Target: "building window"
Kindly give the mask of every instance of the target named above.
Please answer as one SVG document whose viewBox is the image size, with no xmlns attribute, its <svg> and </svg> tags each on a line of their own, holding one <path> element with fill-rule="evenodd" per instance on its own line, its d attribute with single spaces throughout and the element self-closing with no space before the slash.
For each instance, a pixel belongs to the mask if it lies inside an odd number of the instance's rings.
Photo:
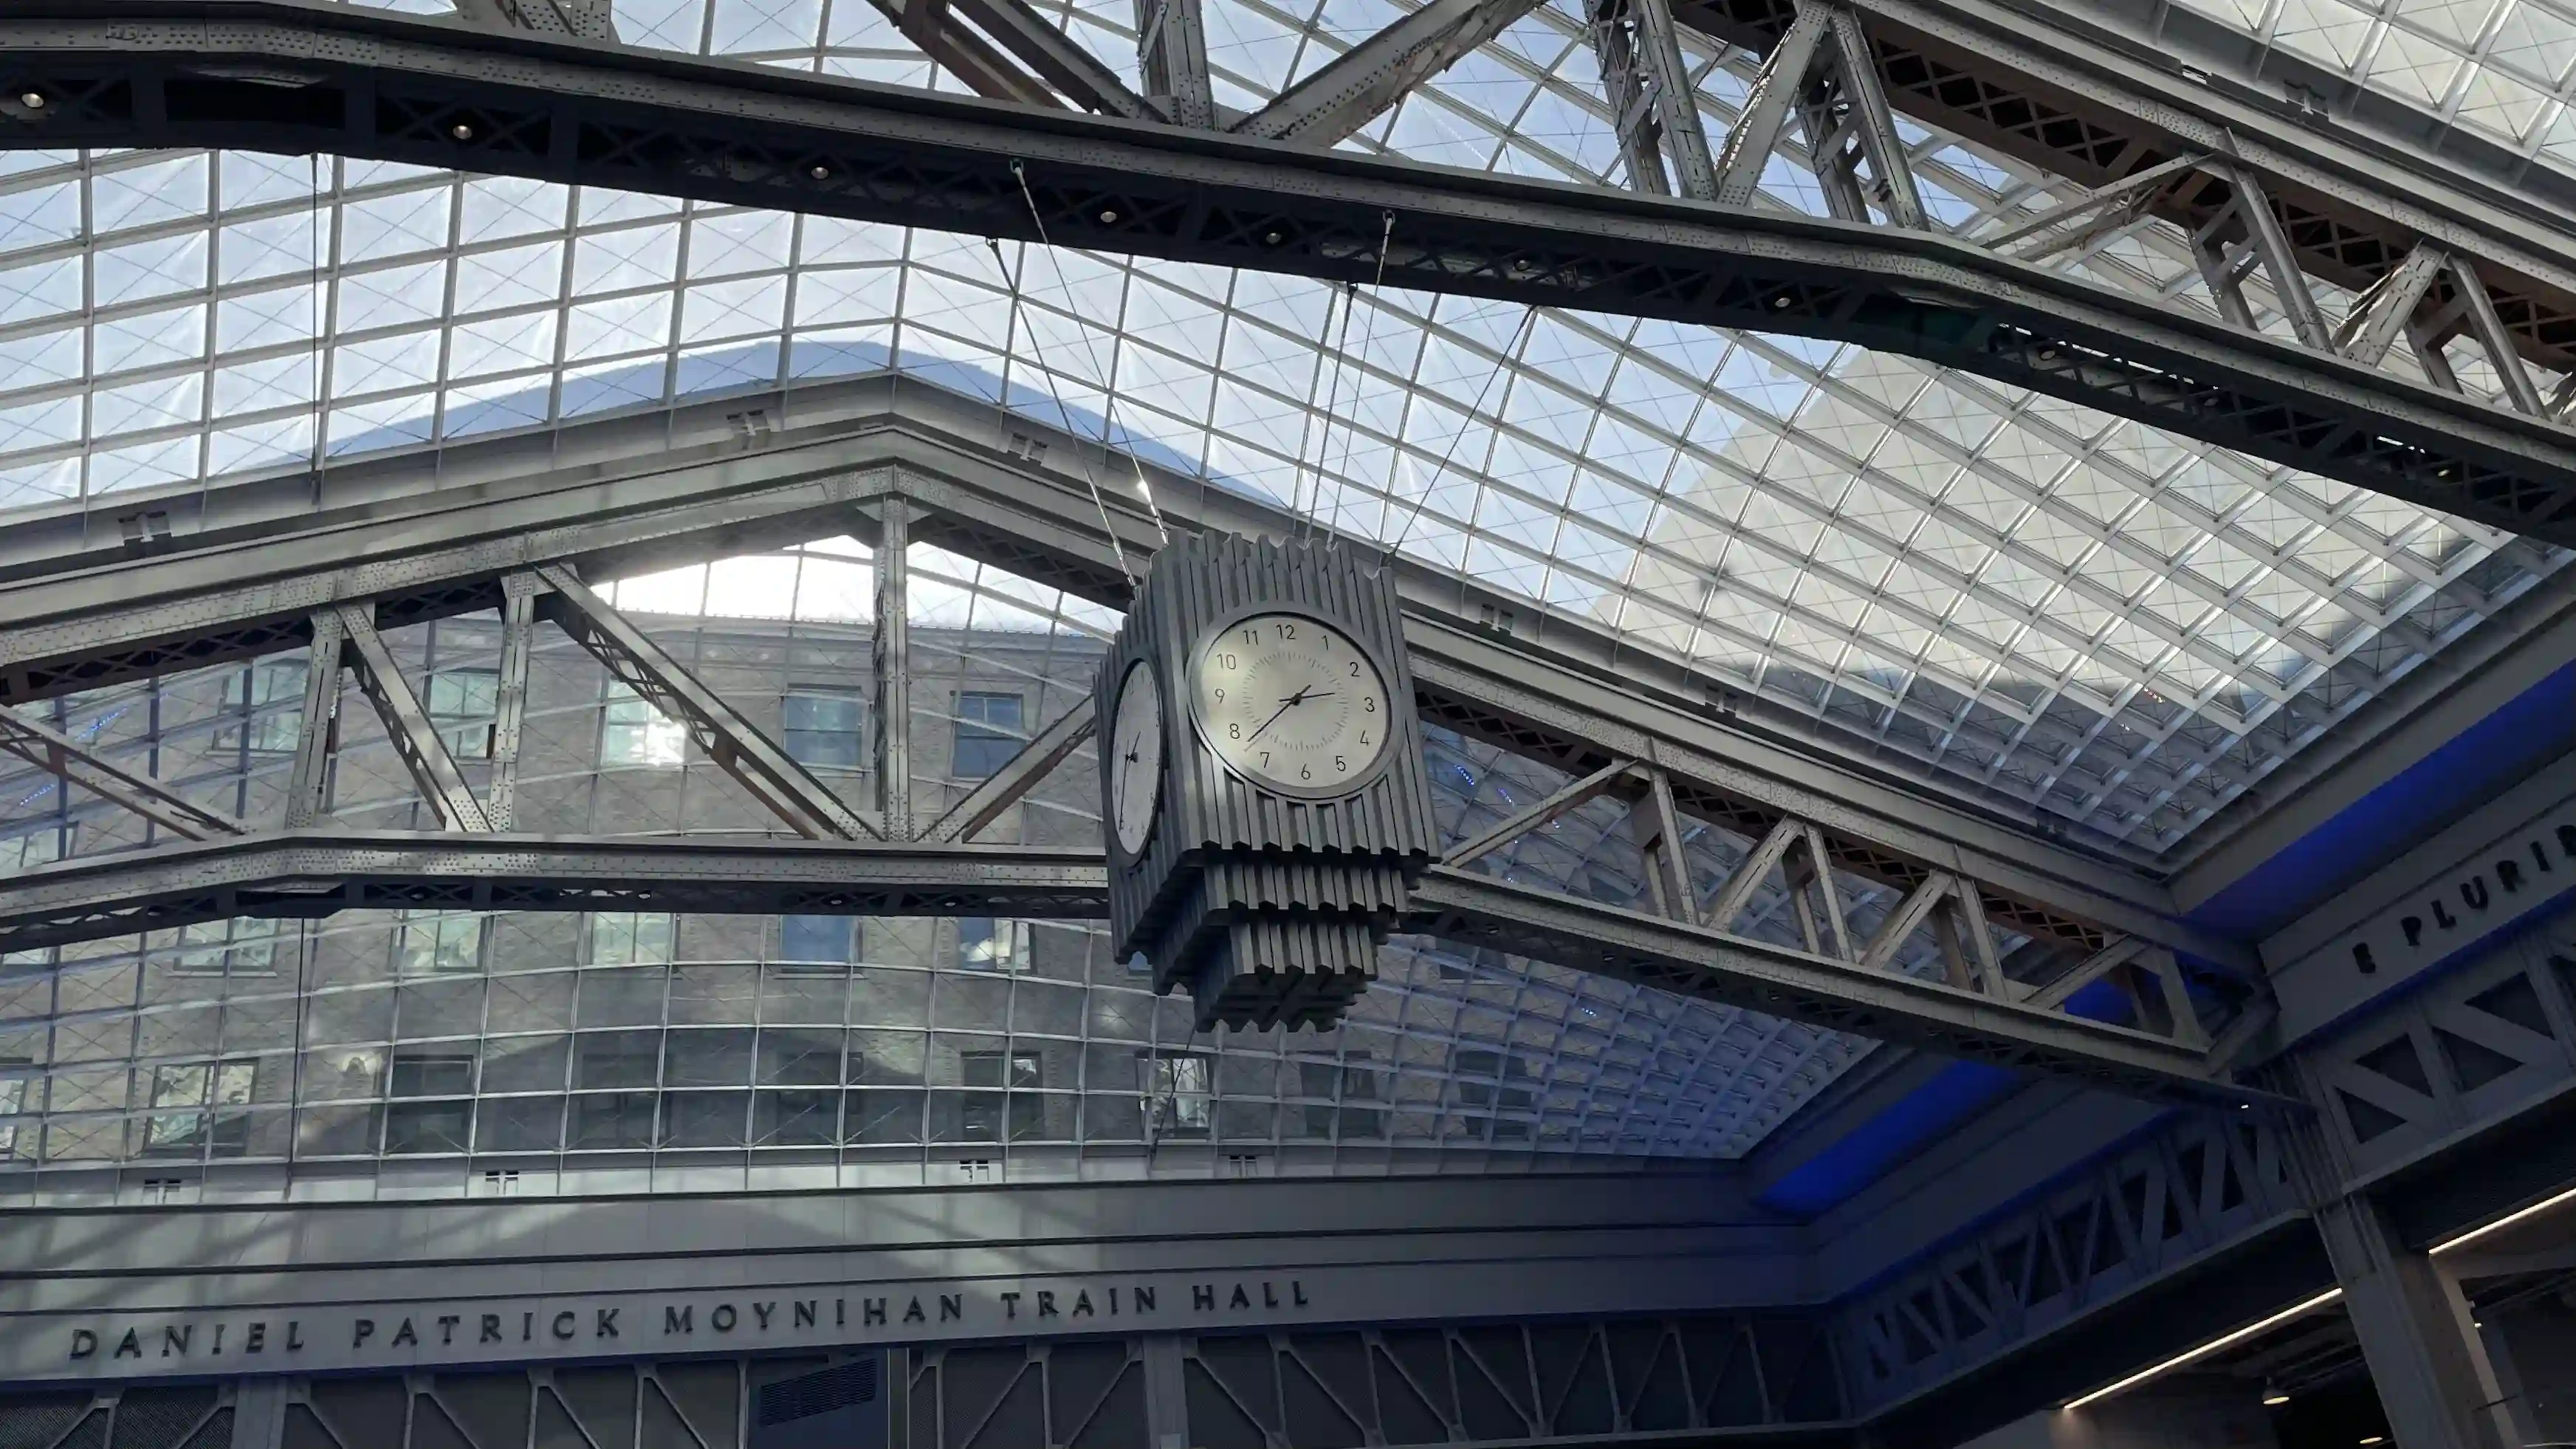
<svg viewBox="0 0 2576 1449">
<path fill-rule="evenodd" d="M 490 759 L 498 701 L 498 673 L 492 670 L 457 669 L 434 672 L 428 680 L 427 711 L 455 759 L 462 760 Z"/>
<path fill-rule="evenodd" d="M 1035 1053 L 969 1052 L 961 1054 L 962 1084 L 968 1089 L 961 1094 L 961 1135 L 968 1141 L 1000 1140 L 1007 1126 L 1008 1136 L 1014 1140 L 1036 1134 L 1043 1119 L 1043 1098 L 1038 1094 L 1043 1078 L 1041 1057 Z"/>
<path fill-rule="evenodd" d="M 628 686 L 611 681 L 603 720 L 600 756 L 602 764 L 674 769 L 684 764 L 686 732 L 678 722 L 668 719 Z"/>
<path fill-rule="evenodd" d="M 218 749 L 246 748 L 257 753 L 293 753 L 301 737 L 302 708 L 309 671 L 303 660 L 260 661 L 225 676 L 223 695 L 224 712 L 244 716 L 247 723 L 219 729 L 214 742 Z"/>
<path fill-rule="evenodd" d="M 675 918 L 667 913 L 594 913 L 591 921 L 589 963 L 596 965 L 643 965 L 668 964 L 674 957 Z"/>
<path fill-rule="evenodd" d="M 247 1142 L 247 1104 L 251 1101 L 256 1075 L 256 1059 L 237 1059 L 218 1062 L 159 1066 L 153 1069 L 149 1118 L 146 1122 L 144 1150 L 147 1155 L 195 1156 L 210 1145 L 215 1156 L 242 1153 Z"/>
<path fill-rule="evenodd" d="M 406 977 L 448 973 L 477 973 L 481 968 L 480 956 L 484 921 L 479 915 L 413 915 L 405 912 L 396 932 L 397 974 Z"/>
<path fill-rule="evenodd" d="M 59 860 L 63 853 L 63 830 L 58 827 L 43 827 L 28 833 L 0 840 L 0 876 L 10 875 Z"/>
<path fill-rule="evenodd" d="M 1525 1059 L 1490 1049 L 1457 1048 L 1452 1059 L 1462 1078 L 1455 1083 L 1457 1099 L 1473 1131 L 1478 1123 L 1490 1122 L 1492 1141 L 1527 1140 L 1532 1132 L 1528 1120 L 1513 1120 L 1498 1115 L 1505 1112 L 1525 1114 L 1534 1110 L 1536 1098 L 1534 1086 L 1526 1085 L 1534 1075 Z M 1466 1079 L 1470 1076 L 1501 1078 L 1500 1083 Z"/>
<path fill-rule="evenodd" d="M 223 921 L 194 923 L 178 932 L 178 948 L 168 967 L 173 974 L 196 976 L 263 976 L 275 974 L 277 922 L 235 918 Z"/>
<path fill-rule="evenodd" d="M 1374 1105 L 1379 1099 L 1378 1076 L 1367 1053 L 1354 1051 L 1341 1063 L 1307 1061 L 1300 1064 L 1301 1095 L 1315 1100 L 1304 1108 L 1307 1136 L 1319 1138 L 1338 1136 L 1344 1140 L 1379 1138 L 1383 1135 L 1383 1112 Z"/>
<path fill-rule="evenodd" d="M 578 1149 L 638 1149 L 652 1146 L 658 1093 L 650 1089 L 659 1081 L 661 1034 L 656 1030 L 583 1033 L 575 1055 L 571 1147 Z"/>
<path fill-rule="evenodd" d="M 20 1143 L 18 1118 L 28 1114 L 32 1097 L 40 1100 L 43 1079 L 41 1075 L 0 1075 L 0 1160 L 19 1156 Z M 32 1059 L 24 1056 L 0 1057 L 0 1073 L 25 1071 L 33 1066 Z M 25 1144 L 28 1156 L 33 1156 L 36 1143 L 35 1125 L 31 1120 Z"/>
<path fill-rule="evenodd" d="M 1152 1137 L 1205 1137 L 1210 1130 L 1212 1061 L 1202 1055 L 1141 1053 L 1137 1055 L 1140 1091 L 1143 1095 L 1148 1134 Z"/>
<path fill-rule="evenodd" d="M 792 686 L 783 703 L 784 746 L 791 757 L 809 767 L 855 769 L 861 766 L 862 705 L 857 695 L 818 687 Z"/>
<path fill-rule="evenodd" d="M 1008 918 L 964 917 L 958 919 L 959 965 L 965 969 L 1017 972 L 1028 968 L 1030 942 L 1029 926 L 1026 921 Z"/>
<path fill-rule="evenodd" d="M 467 1150 L 475 1060 L 471 1054 L 402 1053 L 395 1055 L 391 1070 L 387 1119 L 387 1154 L 461 1153 Z"/>
<path fill-rule="evenodd" d="M 952 776 L 961 779 L 983 779 L 996 773 L 1026 745 L 1023 698 L 1020 694 L 968 691 L 957 694 L 955 733 L 952 755 Z"/>
<path fill-rule="evenodd" d="M 833 915 L 793 915 L 780 917 L 780 962 L 789 974 L 836 974 L 858 960 L 858 919 L 853 917 Z"/>
</svg>

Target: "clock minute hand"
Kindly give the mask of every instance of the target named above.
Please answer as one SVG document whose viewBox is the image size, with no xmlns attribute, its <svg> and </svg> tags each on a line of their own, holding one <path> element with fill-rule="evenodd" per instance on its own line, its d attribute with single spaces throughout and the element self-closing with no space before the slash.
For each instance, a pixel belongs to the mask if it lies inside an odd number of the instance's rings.
<svg viewBox="0 0 2576 1449">
<path fill-rule="evenodd" d="M 1308 696 L 1311 686 L 1303 687 L 1293 695 L 1280 701 L 1279 706 L 1245 742 L 1247 746 L 1257 741 L 1266 730 L 1290 709 L 1302 703 Z"/>
</svg>

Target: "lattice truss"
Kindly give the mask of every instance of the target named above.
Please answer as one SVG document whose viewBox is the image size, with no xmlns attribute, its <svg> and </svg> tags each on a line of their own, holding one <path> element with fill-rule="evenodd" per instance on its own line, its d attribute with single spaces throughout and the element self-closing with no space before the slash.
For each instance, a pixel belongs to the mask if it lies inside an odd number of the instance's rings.
<svg viewBox="0 0 2576 1449">
<path fill-rule="evenodd" d="M 1098 434 L 1613 629 L 1631 646 L 1689 662 L 1791 720 L 2159 851 L 2400 676 L 2560 566 L 2557 551 L 1967 376 L 1834 345 L 1022 247 L 944 235 L 331 159 L 138 152 L 0 157 L 0 507 L 86 510 L 98 535 L 155 536 L 153 498 L 225 477 L 738 389 L 898 366 Z M 2097 196 L 1898 119 L 1876 154 L 1831 105 L 1787 117 L 1750 203 L 1940 227 L 2285 335 L 2369 334 L 2388 365 L 2518 405 L 2556 380 L 2482 350 L 2438 255 L 2362 303 L 2313 278 L 2287 303 L 2247 211 L 2221 208 L 2200 236 L 2146 214 L 2135 185 Z M 1604 87 L 1637 100 L 1637 76 L 1605 73 L 1601 37 L 1634 21 L 1558 2 L 1533 10 L 1342 144 L 1403 157 L 1589 182 L 1689 188 L 1671 127 L 1615 126 Z M 958 85 L 877 8 L 846 0 L 638 0 L 615 11 L 624 41 L 913 85 Z M 1233 0 L 1205 7 L 1213 104 L 1250 111 L 1402 12 L 1384 3 L 1306 12 Z M 1764 87 L 1754 58 L 1690 35 L 1683 46 L 1700 128 L 1721 137 Z M 1138 86 L 1132 15 L 1110 3 L 1046 12 L 1101 62 Z M 2452 299 L 2422 348 L 2390 345 L 2412 313 Z"/>
<path fill-rule="evenodd" d="M 1414 936 L 1389 945 L 1380 982 L 1334 1032 L 1201 1034 L 1086 922 L 632 911 L 456 911 L 449 896 L 395 893 L 314 921 L 237 918 L 191 906 L 140 937 L 117 915 L 8 958 L 0 998 L 0 1158 L 43 1167 L 130 1161 L 653 1153 L 676 1172 L 765 1149 L 863 1181 L 1050 1169 L 1086 1156 L 1244 1172 L 1289 1153 L 1303 1170 L 1377 1170 L 1423 1149 L 1525 1163 L 1534 1152 L 1738 1157 L 1869 1048 L 1847 1033 L 1541 961 Z M 393 842 L 507 830 L 578 839 L 804 837 L 1100 848 L 1090 692 L 1115 612 L 925 543 L 894 559 L 845 537 L 590 586 L 550 563 L 505 579 L 498 606 L 400 626 L 384 610 L 343 606 L 316 617 L 313 643 L 218 666 L 139 677 L 0 711 L 0 874 L 107 858 L 151 868 L 156 848 L 286 829 L 415 832 Z M 1429 721 L 1436 796 L 1453 863 L 1628 911 L 2059 1011 L 2126 1020 L 2198 1053 L 2242 995 L 2142 942 L 2035 910 L 1933 869 L 1617 759 L 1581 777 L 1521 752 L 1500 723 L 1455 706 Z M 900 596 L 901 630 L 876 616 Z"/>
</svg>

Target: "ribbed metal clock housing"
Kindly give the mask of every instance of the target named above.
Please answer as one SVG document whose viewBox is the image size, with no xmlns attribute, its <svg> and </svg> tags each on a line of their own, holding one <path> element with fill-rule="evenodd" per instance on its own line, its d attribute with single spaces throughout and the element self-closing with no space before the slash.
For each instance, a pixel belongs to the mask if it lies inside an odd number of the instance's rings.
<svg viewBox="0 0 2576 1449">
<path fill-rule="evenodd" d="M 1162 690 L 1165 769 L 1153 827 L 1142 854 L 1129 858 L 1111 843 L 1111 925 L 1119 956 L 1141 951 L 1153 965 L 1158 990 L 1191 989 L 1201 1026 L 1330 1024 L 1374 976 L 1377 946 L 1405 910 L 1410 886 L 1435 856 L 1437 842 L 1393 575 L 1336 543 L 1282 543 L 1221 536 L 1178 541 L 1161 551 L 1102 667 L 1098 686 L 1101 718 L 1114 718 L 1117 690 L 1131 661 L 1155 668 Z M 1234 773 L 1200 741 L 1192 716 L 1192 664 L 1209 632 L 1255 608 L 1302 613 L 1337 627 L 1371 656 L 1389 690 L 1389 734 L 1380 765 L 1345 795 L 1319 801 L 1282 796 Z M 1104 818 L 1109 814 L 1111 771 L 1103 770 Z"/>
</svg>

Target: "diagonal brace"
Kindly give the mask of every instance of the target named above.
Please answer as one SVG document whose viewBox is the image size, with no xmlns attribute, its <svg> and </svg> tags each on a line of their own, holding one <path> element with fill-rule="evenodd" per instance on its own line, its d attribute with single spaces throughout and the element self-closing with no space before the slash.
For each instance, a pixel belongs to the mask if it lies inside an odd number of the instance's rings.
<svg viewBox="0 0 2576 1449">
<path fill-rule="evenodd" d="M 934 843 L 965 842 L 1020 800 L 1097 731 L 1096 701 L 1088 695 L 1036 736 L 995 773 L 954 804 L 930 826 L 924 838 Z"/>
<path fill-rule="evenodd" d="M 49 724 L 0 705 L 0 748 L 149 820 L 186 839 L 201 840 L 247 833 L 247 827 L 233 818 L 189 801 L 158 779 L 128 770 L 100 755 Z"/>
<path fill-rule="evenodd" d="M 543 564 L 533 572 L 554 591 L 539 600 L 539 610 L 575 639 L 616 677 L 688 729 L 694 741 L 715 762 L 796 831 L 809 839 L 862 839 L 882 833 L 691 674 L 656 643 L 596 595 L 564 564 Z"/>
<path fill-rule="evenodd" d="M 348 643 L 357 653 L 359 684 L 381 718 L 391 740 L 419 790 L 448 830 L 491 832 L 491 822 L 374 625 L 371 606 L 342 604 L 335 609 Z"/>
</svg>

